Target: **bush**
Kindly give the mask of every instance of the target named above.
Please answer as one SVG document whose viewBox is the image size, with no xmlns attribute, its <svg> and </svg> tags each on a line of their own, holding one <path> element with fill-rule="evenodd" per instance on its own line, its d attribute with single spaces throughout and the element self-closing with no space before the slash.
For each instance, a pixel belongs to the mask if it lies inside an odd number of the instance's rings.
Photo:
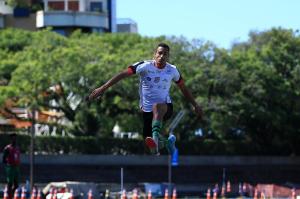
<svg viewBox="0 0 300 199">
<path fill-rule="evenodd" d="M 35 153 L 38 154 L 113 154 L 118 155 L 139 154 L 143 154 L 147 153 L 143 140 L 128 139 L 110 138 L 86 137 L 76 137 L 74 138 L 68 137 L 39 136 L 35 138 Z M 244 141 L 232 140 L 196 139 L 192 141 L 178 141 L 176 144 L 179 150 L 180 155 L 246 155 L 244 156 L 253 155 L 291 155 L 292 153 L 289 147 L 285 146 L 261 147 L 263 146 L 253 143 Z M 30 136 L 26 135 L 18 135 L 18 142 L 22 153 L 29 153 L 30 149 Z M 0 146 L 2 150 L 5 145 L 9 143 L 9 136 L 7 135 L 0 134 Z M 293 155 L 299 154 L 300 149 L 296 149 L 298 153 Z M 162 154 L 166 154 L 165 150 Z"/>
</svg>

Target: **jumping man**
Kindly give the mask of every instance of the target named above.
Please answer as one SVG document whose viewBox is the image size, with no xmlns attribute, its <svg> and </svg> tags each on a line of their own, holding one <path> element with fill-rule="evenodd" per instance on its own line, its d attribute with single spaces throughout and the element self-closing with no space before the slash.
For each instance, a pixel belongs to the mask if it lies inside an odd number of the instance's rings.
<svg viewBox="0 0 300 199">
<path fill-rule="evenodd" d="M 171 117 L 173 110 L 173 106 L 169 92 L 172 81 L 175 82 L 187 100 L 192 104 L 197 115 L 201 118 L 203 113 L 201 106 L 197 103 L 192 95 L 185 85 L 183 79 L 176 66 L 172 65 L 168 62 L 170 49 L 168 45 L 164 43 L 160 43 L 155 50 L 153 60 L 138 62 L 129 66 L 127 69 L 117 74 L 109 80 L 103 85 L 97 88 L 89 95 L 88 99 L 91 100 L 95 99 L 103 94 L 107 89 L 123 79 L 133 75 L 134 74 L 138 74 L 140 79 L 139 91 L 140 97 L 140 107 L 143 112 L 143 118 L 144 122 L 143 133 L 144 138 L 151 138 L 155 141 L 156 153 L 159 153 L 160 145 L 166 146 L 169 152 L 172 153 L 175 148 L 175 141 L 176 139 L 174 135 L 170 135 L 168 139 L 166 139 L 161 135 L 162 123 Z"/>
</svg>

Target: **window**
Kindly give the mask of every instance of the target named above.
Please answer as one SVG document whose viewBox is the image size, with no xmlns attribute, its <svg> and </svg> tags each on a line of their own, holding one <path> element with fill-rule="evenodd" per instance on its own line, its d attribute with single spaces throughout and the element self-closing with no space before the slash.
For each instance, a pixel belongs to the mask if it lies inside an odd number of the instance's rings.
<svg viewBox="0 0 300 199">
<path fill-rule="evenodd" d="M 101 12 L 103 12 L 103 7 L 102 2 L 91 2 L 90 5 L 90 11 Z"/>
<path fill-rule="evenodd" d="M 68 1 L 68 9 L 72 11 L 78 11 L 79 9 L 79 5 L 78 1 Z"/>
<path fill-rule="evenodd" d="M 63 12 L 64 8 L 64 1 L 57 1 L 53 2 L 48 2 L 48 6 L 50 10 L 62 10 Z"/>
</svg>

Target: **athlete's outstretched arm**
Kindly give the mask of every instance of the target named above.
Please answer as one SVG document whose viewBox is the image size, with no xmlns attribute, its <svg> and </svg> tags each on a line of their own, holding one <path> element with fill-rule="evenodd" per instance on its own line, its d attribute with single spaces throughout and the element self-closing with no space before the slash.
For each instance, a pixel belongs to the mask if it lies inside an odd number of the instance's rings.
<svg viewBox="0 0 300 199">
<path fill-rule="evenodd" d="M 119 73 L 114 76 L 104 84 L 101 86 L 92 91 L 93 92 L 89 95 L 88 100 L 92 100 L 95 99 L 100 96 L 109 88 L 121 80 L 128 77 L 132 75 L 132 73 L 128 72 L 128 69 L 125 70 Z"/>
<path fill-rule="evenodd" d="M 178 84 L 177 84 L 183 94 L 188 101 L 193 105 L 195 113 L 200 117 L 200 120 L 203 116 L 203 112 L 202 107 L 198 104 L 193 96 L 189 90 L 185 85 L 183 81 Z"/>
</svg>

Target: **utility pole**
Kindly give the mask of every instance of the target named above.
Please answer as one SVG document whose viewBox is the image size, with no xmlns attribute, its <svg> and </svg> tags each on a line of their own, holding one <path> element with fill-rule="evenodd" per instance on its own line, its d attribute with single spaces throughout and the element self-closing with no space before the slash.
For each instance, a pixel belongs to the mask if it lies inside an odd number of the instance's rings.
<svg viewBox="0 0 300 199">
<path fill-rule="evenodd" d="M 35 132 L 35 125 L 36 109 L 34 108 L 32 109 L 31 118 L 31 123 L 32 121 L 31 129 L 30 146 L 30 188 L 32 191 L 34 184 L 34 148 Z"/>
</svg>

